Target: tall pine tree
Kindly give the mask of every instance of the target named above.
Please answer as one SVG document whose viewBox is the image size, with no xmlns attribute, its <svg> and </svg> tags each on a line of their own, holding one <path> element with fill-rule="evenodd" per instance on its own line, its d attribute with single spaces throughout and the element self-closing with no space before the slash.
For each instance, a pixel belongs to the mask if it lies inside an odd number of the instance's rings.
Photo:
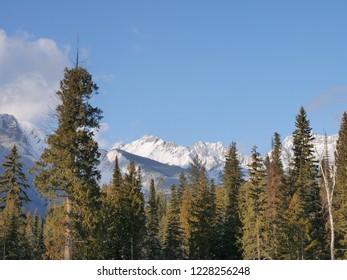
<svg viewBox="0 0 347 280">
<path fill-rule="evenodd" d="M 69 259 L 73 258 L 78 259 L 99 258 L 99 246 L 97 236 L 100 190 L 98 184 L 100 177 L 100 172 L 97 167 L 100 155 L 97 144 L 94 138 L 94 130 L 99 128 L 101 117 L 101 110 L 91 105 L 90 100 L 97 92 L 97 87 L 87 70 L 77 65 L 74 69 L 65 69 L 64 77 L 56 94 L 60 102 L 56 109 L 58 128 L 47 138 L 48 146 L 43 152 L 37 165 L 37 173 L 35 179 L 35 186 L 50 199 L 56 199 L 62 196 L 66 197 L 66 224 L 65 229 L 66 233 L 65 258 Z"/>
<path fill-rule="evenodd" d="M 192 183 L 193 187 L 192 192 L 192 200 L 190 210 L 190 222 L 189 257 L 192 259 L 214 259 L 213 249 L 215 234 L 215 198 L 214 187 L 209 186 L 206 176 L 205 169 L 202 165 L 199 164 L 199 160 L 196 161 L 192 163 L 191 170 L 199 171 L 192 177 Z M 198 178 L 194 177 L 199 174 Z M 198 163 L 198 165 L 194 164 Z"/>
<path fill-rule="evenodd" d="M 27 255 L 29 259 L 31 259 L 38 260 L 43 259 L 43 255 L 45 250 L 44 244 L 43 227 L 43 220 L 39 215 L 37 210 L 37 208 L 32 216 L 30 212 L 27 213 L 26 220 L 26 225 L 25 234 L 28 242 L 27 251 Z"/>
<path fill-rule="evenodd" d="M 66 243 L 66 235 L 65 237 L 66 232 L 65 228 L 66 218 L 66 206 L 64 203 L 61 205 L 54 204 L 49 206 L 47 210 L 43 232 L 44 237 L 44 241 L 45 253 L 44 258 L 50 260 L 63 260 L 65 256 L 64 255 L 64 247 Z"/>
<path fill-rule="evenodd" d="M 268 235 L 269 243 L 268 243 L 270 258 L 273 259 L 287 259 L 288 257 L 286 243 L 286 232 L 287 230 L 286 213 L 289 203 L 289 195 L 284 173 L 282 159 L 281 161 L 282 147 L 280 135 L 275 131 L 272 142 L 272 148 L 267 167 L 267 203 L 266 218 L 268 221 Z"/>
<path fill-rule="evenodd" d="M 146 230 L 146 221 L 144 201 L 144 196 L 142 192 L 141 177 L 141 170 L 136 168 L 135 164 L 131 162 L 128 168 L 128 170 L 124 177 L 123 185 L 120 192 L 118 200 L 119 206 L 118 212 L 120 229 L 119 227 L 119 247 L 122 259 L 134 260 L 143 258 L 144 252 L 143 252 Z"/>
<path fill-rule="evenodd" d="M 335 246 L 336 244 L 336 257 L 340 259 L 347 259 L 347 251 L 345 250 L 347 243 L 347 171 L 346 173 L 347 167 L 347 114 L 345 111 L 343 115 L 336 145 L 335 158 L 336 171 L 335 184 L 335 189 L 333 205 L 333 215 L 335 223 L 336 239 Z"/>
<path fill-rule="evenodd" d="M 123 196 L 124 188 L 123 179 L 120 170 L 118 161 L 118 157 L 116 157 L 114 167 L 112 180 L 109 185 L 105 187 L 103 195 L 101 213 L 103 238 L 102 236 L 103 252 L 103 258 L 108 259 L 121 259 L 122 257 L 120 240 L 123 233 L 121 231 L 121 215 L 120 217 L 121 200 Z"/>
<path fill-rule="evenodd" d="M 288 216 L 291 217 L 291 226 L 292 232 L 289 238 L 291 245 L 291 259 L 309 259 L 326 258 L 327 251 L 325 244 L 325 224 L 322 212 L 322 202 L 320 193 L 320 189 L 318 181 L 318 168 L 314 156 L 313 142 L 314 138 L 310 124 L 305 111 L 302 106 L 299 113 L 296 117 L 296 129 L 293 133 L 293 159 L 290 174 L 291 192 L 292 196 L 290 204 Z"/>
<path fill-rule="evenodd" d="M 243 232 L 241 241 L 242 245 L 244 259 L 267 259 L 271 258 L 268 251 L 268 238 L 266 234 L 268 227 L 266 217 L 267 200 L 266 191 L 266 175 L 263 161 L 256 149 L 256 147 L 253 147 L 252 152 L 252 161 L 249 172 L 250 180 L 242 186 L 240 194 L 240 205 L 242 209 L 241 214 L 242 228 Z"/>
<path fill-rule="evenodd" d="M 223 204 L 221 205 L 223 209 L 220 209 L 221 221 L 220 229 L 221 233 L 219 254 L 219 258 L 224 259 L 242 259 L 242 251 L 239 245 L 239 241 L 241 237 L 241 229 L 242 225 L 240 220 L 238 200 L 239 192 L 241 186 L 243 182 L 243 176 L 237 152 L 236 144 L 234 141 L 230 147 L 227 155 L 222 178 L 224 198 Z"/>
<path fill-rule="evenodd" d="M 148 259 L 162 259 L 162 248 L 159 237 L 159 218 L 158 199 L 155 186 L 154 179 L 151 179 L 149 193 L 149 199 L 147 209 L 147 255 Z"/>
<path fill-rule="evenodd" d="M 26 192 L 29 187 L 26 177 L 23 171 L 23 165 L 20 161 L 16 145 L 14 145 L 9 155 L 6 156 L 3 165 L 4 170 L 0 177 L 0 238 L 0 243 L 2 254 L 1 253 L 3 259 L 24 259 L 28 258 L 26 251 L 27 243 L 25 235 L 25 218 L 23 204 L 29 202 L 30 200 L 27 195 Z"/>
<path fill-rule="evenodd" d="M 185 178 L 186 177 L 181 176 L 180 186 L 183 185 L 185 185 L 183 193 L 181 199 L 180 214 L 180 218 L 181 224 L 183 231 L 183 240 L 182 244 L 184 256 L 184 258 L 188 258 L 189 256 L 189 244 L 191 233 L 191 229 L 190 225 L 191 219 L 192 195 L 191 188 L 187 182 Z M 179 194 L 180 187 L 178 189 L 178 196 Z M 184 179 L 182 183 L 182 178 L 184 178 Z"/>
<path fill-rule="evenodd" d="M 172 185 L 170 189 L 171 190 L 170 195 L 170 202 L 167 215 L 167 219 L 165 239 L 164 246 L 164 258 L 170 260 L 178 260 L 184 258 L 183 243 L 183 231 L 181 226 L 180 215 L 180 211 L 179 202 L 176 190 L 176 186 Z"/>
</svg>

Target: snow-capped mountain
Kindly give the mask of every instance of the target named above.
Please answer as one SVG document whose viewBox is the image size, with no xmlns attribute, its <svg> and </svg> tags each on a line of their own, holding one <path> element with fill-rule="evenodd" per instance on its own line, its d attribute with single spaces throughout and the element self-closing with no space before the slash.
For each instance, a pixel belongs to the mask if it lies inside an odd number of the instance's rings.
<svg viewBox="0 0 347 280">
<path fill-rule="evenodd" d="M 144 189 L 148 188 L 151 178 L 158 182 L 162 179 L 164 188 L 168 188 L 172 184 L 177 184 L 180 173 L 186 171 L 195 156 L 198 156 L 206 168 L 207 175 L 218 183 L 224 167 L 225 160 L 228 150 L 221 142 L 214 143 L 202 142 L 198 142 L 191 147 L 185 146 L 180 146 L 172 142 L 167 142 L 155 136 L 145 136 L 130 143 L 117 143 L 109 150 L 101 150 L 100 166 L 99 167 L 102 174 L 102 183 L 108 183 L 112 176 L 115 159 L 117 155 L 122 174 L 126 172 L 130 162 L 134 161 L 137 166 L 141 167 Z M 0 163 L 2 162 L 4 158 L 10 151 L 15 143 L 24 163 L 24 170 L 33 166 L 35 161 L 38 160 L 46 145 L 46 134 L 34 125 L 26 122 L 19 122 L 15 117 L 5 114 L 0 114 Z M 293 144 L 291 135 L 282 142 L 282 157 L 285 168 L 288 168 L 290 160 L 293 154 L 292 149 Z M 324 136 L 315 135 L 314 145 L 317 159 L 321 158 L 324 148 Z M 34 187 L 31 187 L 29 195 L 35 205 L 31 208 L 39 207 L 44 212 L 44 202 L 38 195 Z M 333 160 L 337 137 L 336 136 L 328 136 L 328 152 L 331 160 Z M 251 160 L 249 156 L 239 154 L 239 158 L 242 168 L 247 169 Z M 33 175 L 27 172 L 29 182 L 32 186 Z M 1 163 L 0 165 L 0 171 L 2 170 Z"/>
<path fill-rule="evenodd" d="M 206 168 L 211 177 L 218 178 L 224 164 L 225 155 L 227 154 L 228 148 L 224 147 L 221 142 L 213 143 L 198 142 L 191 147 L 184 146 L 180 146 L 172 142 L 166 142 L 158 137 L 145 135 L 145 136 L 128 144 L 118 143 L 113 146 L 112 150 L 121 150 L 139 156 L 151 159 L 160 163 L 172 166 L 177 166 L 187 170 L 193 158 L 197 155 L 201 159 L 202 163 Z"/>
<path fill-rule="evenodd" d="M 23 164 L 23 169 L 27 176 L 28 182 L 31 187 L 27 192 L 28 196 L 32 202 L 25 206 L 32 211 L 37 208 L 41 214 L 45 214 L 45 201 L 41 198 L 39 196 L 36 190 L 33 186 L 33 175 L 28 172 L 28 169 L 34 166 L 34 163 L 38 158 L 42 151 L 40 147 L 45 145 L 43 132 L 41 131 L 33 125 L 27 125 L 19 123 L 15 117 L 7 114 L 0 114 L 0 172 L 2 172 L 2 167 L 1 163 L 3 162 L 5 156 L 9 154 L 14 144 L 17 146 L 18 152 L 21 157 L 21 161 Z"/>
<path fill-rule="evenodd" d="M 24 133 L 27 137 L 29 143 L 32 149 L 32 152 L 35 158 L 39 158 L 42 153 L 47 146 L 47 140 L 46 133 L 45 133 L 37 127 L 31 123 L 27 122 L 21 122 L 20 124 L 22 129 Z"/>
<path fill-rule="evenodd" d="M 291 136 L 287 136 L 282 143 L 282 159 L 285 171 L 287 169 L 288 169 L 290 161 L 293 155 L 293 137 Z M 314 146 L 315 156 L 316 160 L 320 160 L 323 156 L 325 143 L 325 136 L 321 135 L 314 135 L 314 140 L 312 141 Z M 334 153 L 336 149 L 336 142 L 338 138 L 338 135 L 332 135 L 327 137 L 328 156 L 331 162 L 334 160 Z"/>
<path fill-rule="evenodd" d="M 113 148 L 109 151 L 102 151 L 100 167 L 102 174 L 102 183 L 108 183 L 112 177 L 115 159 L 118 157 L 119 166 L 122 174 L 125 174 L 129 165 L 132 160 L 139 167 L 141 168 L 142 176 L 142 182 L 145 190 L 147 190 L 150 184 L 151 179 L 154 179 L 157 184 L 161 180 L 164 188 L 169 188 L 169 186 L 173 184 L 177 184 L 180 173 L 186 171 L 186 169 L 176 166 L 164 164 L 160 162 L 145 157 L 139 156 L 117 148 Z"/>
<path fill-rule="evenodd" d="M 20 154 L 24 155 L 27 157 L 32 157 L 33 160 L 37 159 L 41 154 L 46 146 L 46 134 L 41 130 L 34 125 L 28 122 L 19 122 L 14 116 L 6 114 L 0 114 L 0 145 L 6 148 L 12 149 L 14 143 L 19 150 Z"/>
<path fill-rule="evenodd" d="M 130 143 L 116 143 L 109 153 L 112 158 L 112 150 L 122 151 L 156 161 L 166 165 L 179 167 L 183 169 L 187 169 L 195 156 L 198 156 L 207 171 L 208 176 L 218 182 L 223 169 L 224 168 L 225 158 L 228 152 L 228 147 L 223 146 L 221 142 L 212 143 L 199 141 L 191 147 L 187 146 L 180 146 L 173 142 L 166 142 L 158 137 L 145 135 L 141 138 Z M 242 167 L 246 168 L 250 162 L 250 157 L 240 154 L 239 155 L 240 162 Z"/>
<path fill-rule="evenodd" d="M 163 164 L 173 166 L 178 166 L 183 169 L 187 169 L 195 156 L 197 155 L 201 160 L 207 171 L 208 177 L 213 178 L 216 182 L 220 182 L 220 176 L 223 170 L 226 156 L 228 152 L 228 147 L 223 146 L 221 142 L 214 143 L 204 142 L 198 142 L 190 147 L 184 146 L 180 146 L 172 142 L 166 142 L 158 137 L 147 135 L 130 143 L 116 143 L 108 154 L 109 160 L 112 161 L 114 151 L 124 151 L 131 154 L 154 160 Z M 293 155 L 293 136 L 287 136 L 282 143 L 282 159 L 285 170 L 289 167 L 290 160 Z M 318 160 L 323 156 L 325 136 L 319 135 L 314 135 L 314 139 L 313 141 L 316 159 Z M 336 145 L 337 135 L 327 136 L 328 152 L 329 158 L 333 161 Z M 251 157 L 243 154 L 239 154 L 240 163 L 242 168 L 247 169 L 251 161 Z"/>
</svg>

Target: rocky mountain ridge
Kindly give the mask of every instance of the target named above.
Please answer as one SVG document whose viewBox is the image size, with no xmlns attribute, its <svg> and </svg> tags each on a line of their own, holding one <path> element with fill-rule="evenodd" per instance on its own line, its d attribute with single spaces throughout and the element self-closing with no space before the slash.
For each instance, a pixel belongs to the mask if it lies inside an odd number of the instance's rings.
<svg viewBox="0 0 347 280">
<path fill-rule="evenodd" d="M 207 171 L 207 175 L 218 183 L 224 167 L 225 160 L 228 150 L 221 142 L 214 143 L 204 142 L 198 142 L 191 147 L 185 146 L 180 146 L 173 142 L 167 142 L 158 137 L 145 135 L 141 138 L 130 143 L 117 143 L 109 150 L 101 150 L 101 155 L 99 168 L 102 174 L 102 183 L 107 183 L 111 179 L 116 155 L 118 158 L 120 167 L 123 174 L 125 173 L 130 162 L 134 161 L 137 165 L 141 167 L 142 172 L 144 189 L 147 189 L 152 178 L 157 182 L 163 180 L 164 188 L 168 188 L 171 184 L 178 183 L 179 174 L 186 171 L 196 154 L 201 160 Z M 0 162 L 8 154 L 15 143 L 23 161 L 25 170 L 33 166 L 47 145 L 45 133 L 34 125 L 26 122 L 20 122 L 13 116 L 6 114 L 0 114 Z M 287 169 L 292 155 L 292 136 L 287 136 L 282 143 L 282 158 L 285 170 Z M 324 146 L 324 136 L 315 135 L 314 145 L 317 159 L 323 154 Z M 43 210 L 44 206 L 44 202 L 38 195 L 34 187 L 32 187 L 29 194 L 34 204 L 39 205 Z M 328 151 L 331 159 L 333 159 L 336 144 L 337 136 L 328 136 Z M 251 161 L 250 157 L 239 153 L 239 157 L 242 168 L 247 169 Z M 28 173 L 28 181 L 32 185 L 33 175 Z"/>
</svg>

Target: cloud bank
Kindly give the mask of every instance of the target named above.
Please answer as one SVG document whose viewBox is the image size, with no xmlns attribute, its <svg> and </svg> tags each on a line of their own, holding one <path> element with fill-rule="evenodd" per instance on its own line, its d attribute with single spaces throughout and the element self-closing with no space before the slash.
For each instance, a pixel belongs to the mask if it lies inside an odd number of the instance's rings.
<svg viewBox="0 0 347 280">
<path fill-rule="evenodd" d="M 29 35 L 25 33 L 17 34 L 13 36 L 8 36 L 4 30 L 0 29 L 0 113 L 6 113 L 14 115 L 17 119 L 34 122 L 38 120 L 49 112 L 49 108 L 55 108 L 54 92 L 59 88 L 59 82 L 63 76 L 63 70 L 69 63 L 68 54 L 68 50 L 60 49 L 53 40 L 45 38 L 34 39 Z"/>
<path fill-rule="evenodd" d="M 308 109 L 312 111 L 321 111 L 333 104 L 337 104 L 346 103 L 347 99 L 347 86 L 342 86 L 344 87 L 336 87 L 328 90 L 316 96 L 308 105 Z"/>
</svg>

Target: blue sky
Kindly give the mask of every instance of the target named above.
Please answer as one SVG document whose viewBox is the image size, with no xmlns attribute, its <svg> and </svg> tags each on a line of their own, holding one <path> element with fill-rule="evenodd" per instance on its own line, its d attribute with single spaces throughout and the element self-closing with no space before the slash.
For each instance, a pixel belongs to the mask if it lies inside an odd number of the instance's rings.
<svg viewBox="0 0 347 280">
<path fill-rule="evenodd" d="M 104 111 L 102 134 L 98 136 L 103 146 L 109 147 L 117 141 L 129 142 L 146 134 L 159 136 L 167 141 L 173 141 L 181 145 L 191 145 L 197 141 L 222 142 L 227 145 L 236 140 L 241 151 L 249 154 L 252 146 L 257 145 L 262 153 L 269 150 L 273 133 L 278 130 L 283 139 L 295 130 L 295 117 L 301 105 L 305 107 L 315 133 L 337 134 L 342 114 L 347 104 L 347 31 L 347 1 L 250 1 L 246 0 L 214 1 L 70 1 L 26 1 L 4 0 L 0 13 L 0 113 L 13 113 L 19 118 L 40 124 L 49 110 L 42 110 L 45 106 L 54 107 L 54 93 L 62 76 L 64 66 L 71 66 L 75 58 L 76 38 L 79 33 L 82 65 L 87 68 L 98 85 L 100 94 L 92 101 Z"/>
</svg>

